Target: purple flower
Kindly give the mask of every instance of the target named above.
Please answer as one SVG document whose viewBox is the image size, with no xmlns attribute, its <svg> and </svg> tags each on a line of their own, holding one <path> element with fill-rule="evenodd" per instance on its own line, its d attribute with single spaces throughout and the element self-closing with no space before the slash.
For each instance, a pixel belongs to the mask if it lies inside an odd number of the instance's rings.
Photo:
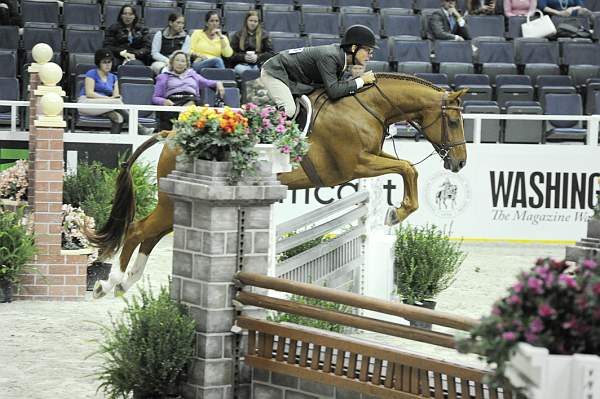
<svg viewBox="0 0 600 399">
<path fill-rule="evenodd" d="M 511 342 L 516 340 L 517 339 L 517 335 L 516 333 L 511 331 L 507 331 L 502 334 L 502 338 L 503 340 Z"/>
<path fill-rule="evenodd" d="M 250 110 L 256 109 L 257 107 L 257 105 L 253 103 L 247 103 L 243 106 L 245 106 L 245 109 Z"/>
<path fill-rule="evenodd" d="M 511 296 L 507 298 L 506 302 L 510 305 L 514 305 L 521 304 L 522 302 L 520 297 L 516 295 L 511 295 Z"/>
<path fill-rule="evenodd" d="M 262 126 L 266 128 L 271 126 L 271 121 L 268 119 L 264 118 L 262 121 Z"/>
<path fill-rule="evenodd" d="M 269 116 L 270 115 L 270 111 L 269 108 L 265 108 L 260 112 L 260 116 L 263 118 L 265 118 Z"/>
<path fill-rule="evenodd" d="M 555 280 L 555 278 L 554 274 L 548 273 L 545 278 L 545 284 L 547 288 L 550 288 L 553 284 Z"/>
<path fill-rule="evenodd" d="M 597 267 L 597 263 L 593 260 L 589 259 L 587 259 L 583 261 L 582 265 L 584 269 L 592 270 L 596 268 Z"/>
<path fill-rule="evenodd" d="M 543 293 L 542 282 L 542 281 L 534 277 L 529 277 L 527 281 L 527 284 L 530 289 L 539 294 Z"/>
<path fill-rule="evenodd" d="M 285 145 L 286 146 L 281 147 L 281 152 L 285 154 L 289 154 L 290 152 L 291 151 L 289 146 Z"/>
<path fill-rule="evenodd" d="M 537 273 L 542 277 L 546 277 L 549 271 L 549 268 L 545 266 L 539 266 L 534 269 L 534 271 Z"/>
<path fill-rule="evenodd" d="M 537 335 L 531 332 L 526 332 L 525 334 L 525 338 L 528 343 L 533 344 L 537 341 L 538 337 Z"/>
<path fill-rule="evenodd" d="M 597 283 L 593 285 L 593 291 L 596 295 L 600 295 L 600 283 Z"/>
<path fill-rule="evenodd" d="M 519 293 L 521 292 L 523 287 L 523 283 L 519 282 L 517 282 L 512 288 L 515 293 Z"/>
<path fill-rule="evenodd" d="M 532 333 L 537 334 L 544 330 L 544 325 L 543 321 L 539 318 L 535 317 L 531 322 L 529 326 L 529 331 Z"/>
<path fill-rule="evenodd" d="M 538 307 L 538 314 L 542 317 L 550 317 L 556 314 L 556 311 L 550 305 L 546 304 L 543 304 Z"/>
<path fill-rule="evenodd" d="M 568 275 L 562 274 L 559 276 L 559 280 L 562 284 L 563 283 L 569 288 L 577 288 L 577 284 L 574 278 Z"/>
<path fill-rule="evenodd" d="M 279 133 L 284 133 L 286 130 L 285 126 L 281 124 L 279 124 L 276 128 L 275 130 Z"/>
<path fill-rule="evenodd" d="M 492 309 L 492 314 L 496 316 L 500 316 L 502 312 L 500 308 L 498 306 L 494 306 Z"/>
</svg>

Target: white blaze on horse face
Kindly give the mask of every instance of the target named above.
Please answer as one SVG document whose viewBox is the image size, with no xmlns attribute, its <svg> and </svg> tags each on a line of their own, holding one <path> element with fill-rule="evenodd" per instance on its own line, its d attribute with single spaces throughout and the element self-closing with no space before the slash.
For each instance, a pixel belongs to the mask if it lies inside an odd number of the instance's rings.
<svg viewBox="0 0 600 399">
<path fill-rule="evenodd" d="M 122 283 L 122 287 L 126 292 L 132 286 L 142 277 L 148 258 L 148 254 L 139 253 L 133 265 L 131 265 L 125 273 L 124 282 Z"/>
</svg>

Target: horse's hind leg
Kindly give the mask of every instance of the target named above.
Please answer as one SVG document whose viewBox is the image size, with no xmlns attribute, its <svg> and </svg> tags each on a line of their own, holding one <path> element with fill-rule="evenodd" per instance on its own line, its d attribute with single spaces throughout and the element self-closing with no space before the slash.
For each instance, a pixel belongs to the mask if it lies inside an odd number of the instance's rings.
<svg viewBox="0 0 600 399">
<path fill-rule="evenodd" d="M 301 189 L 314 187 L 314 185 L 308 177 L 301 166 L 289 172 L 278 174 L 278 178 L 282 184 L 288 186 L 288 189 Z"/>
<path fill-rule="evenodd" d="M 156 236 L 145 239 L 141 244 L 138 254 L 135 261 L 132 266 L 127 269 L 123 281 L 115 286 L 115 294 L 120 295 L 124 293 L 140 279 L 143 274 L 149 255 L 155 246 L 165 235 L 171 231 L 171 229 L 162 232 Z"/>
<path fill-rule="evenodd" d="M 392 209 L 386 218 L 386 224 L 390 225 L 398 223 L 402 221 L 418 208 L 417 173 L 416 169 L 407 161 L 370 154 L 362 154 L 353 178 L 373 177 L 391 173 L 400 173 L 404 182 L 404 196 L 401 207 Z"/>
</svg>

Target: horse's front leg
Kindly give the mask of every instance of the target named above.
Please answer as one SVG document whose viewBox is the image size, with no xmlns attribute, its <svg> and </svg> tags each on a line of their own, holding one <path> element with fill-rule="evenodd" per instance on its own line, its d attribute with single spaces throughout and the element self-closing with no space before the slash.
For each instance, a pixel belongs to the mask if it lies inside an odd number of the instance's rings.
<svg viewBox="0 0 600 399">
<path fill-rule="evenodd" d="M 391 173 L 398 173 L 402 176 L 404 184 L 404 194 L 402 203 L 400 207 L 391 209 L 386 218 L 386 224 L 391 225 L 399 223 L 405 219 L 418 208 L 418 199 L 417 182 L 418 172 L 411 163 L 407 161 L 370 154 L 362 154 L 359 160 L 354 178 L 372 177 L 379 176 Z"/>
</svg>

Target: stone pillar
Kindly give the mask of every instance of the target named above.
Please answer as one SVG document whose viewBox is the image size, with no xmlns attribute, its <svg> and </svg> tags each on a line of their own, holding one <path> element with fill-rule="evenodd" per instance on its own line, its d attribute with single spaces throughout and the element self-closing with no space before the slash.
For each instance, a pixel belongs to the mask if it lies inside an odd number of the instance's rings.
<svg viewBox="0 0 600 399">
<path fill-rule="evenodd" d="M 214 162 L 197 160 L 192 164 L 178 162 L 177 170 L 159 181 L 161 190 L 170 194 L 175 202 L 173 272 L 171 294 L 173 298 L 189 306 L 190 312 L 197 322 L 197 339 L 193 362 L 188 374 L 188 380 L 183 387 L 183 396 L 187 399 L 215 399 L 250 398 L 250 370 L 239 361 L 243 356 L 245 338 L 231 331 L 238 313 L 232 302 L 237 290 L 232 281 L 235 273 L 242 270 L 267 274 L 269 262 L 269 244 L 272 225 L 272 205 L 285 197 L 287 187 L 280 184 L 270 170 L 270 164 L 261 169 L 257 180 L 247 180 L 233 186 L 226 183 L 231 164 L 224 162 Z M 245 308 L 243 314 L 259 311 Z"/>
<path fill-rule="evenodd" d="M 64 167 L 63 157 L 64 149 L 63 135 L 65 123 L 62 116 L 64 91 L 56 85 L 62 77 L 62 71 L 58 65 L 47 62 L 53 53 L 48 45 L 35 45 L 33 54 L 36 61 L 31 70 L 29 143 L 30 159 L 30 176 L 28 195 L 28 201 L 33 217 L 37 255 L 30 266 L 33 270 L 22 278 L 22 285 L 17 297 L 21 299 L 64 300 L 77 300 L 85 298 L 86 288 L 87 255 L 63 255 L 61 249 L 62 213 L 62 202 Z"/>
</svg>

